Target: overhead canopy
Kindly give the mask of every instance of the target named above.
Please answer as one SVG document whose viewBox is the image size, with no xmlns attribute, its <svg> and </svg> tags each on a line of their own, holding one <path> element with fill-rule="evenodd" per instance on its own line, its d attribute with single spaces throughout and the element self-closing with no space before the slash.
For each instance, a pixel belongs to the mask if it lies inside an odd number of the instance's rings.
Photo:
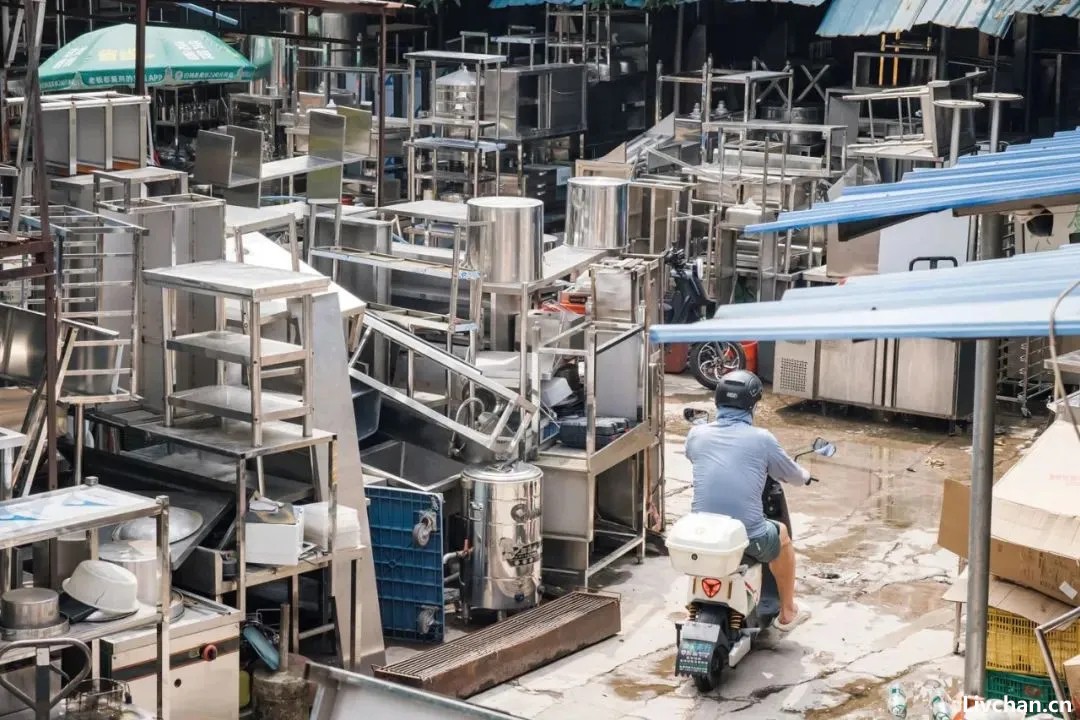
<svg viewBox="0 0 1080 720">
<path fill-rule="evenodd" d="M 846 284 L 788 291 L 780 301 L 722 306 L 714 319 L 683 325 L 659 325 L 652 328 L 649 336 L 656 343 L 685 343 L 752 340 L 770 341 L 899 338 L 932 338 L 961 339 L 1049 336 L 1050 313 L 1059 295 L 1080 278 L 1080 246 L 992 261 L 971 262 L 961 267 L 851 278 Z M 1068 296 L 1055 314 L 1055 332 L 1060 336 L 1080 335 L 1080 293 Z"/>
<path fill-rule="evenodd" d="M 855 36 L 906 31 L 923 24 L 933 24 L 953 28 L 977 29 L 990 35 L 1000 37 L 1006 34 L 1016 13 L 1050 16 L 1080 17 L 1080 3 L 1076 0 L 833 0 L 817 33 L 822 36 Z"/>
<path fill-rule="evenodd" d="M 953 167 L 917 169 L 907 173 L 900 182 L 895 183 L 846 188 L 837 200 L 816 205 L 809 209 L 781 213 L 776 221 L 746 226 L 746 233 L 770 233 L 826 225 L 873 221 L 891 218 L 902 218 L 952 209 L 958 214 L 971 214 L 996 210 L 1008 211 L 1067 204 L 1080 199 L 1080 130 L 1057 133 L 1054 137 L 1022 145 L 1014 145 L 1002 153 L 962 157 Z"/>
<path fill-rule="evenodd" d="M 204 31 L 151 25 L 146 30 L 146 63 L 144 75 L 147 87 L 184 85 L 200 82 L 234 82 L 251 80 L 255 67 L 238 52 L 217 37 Z M 135 85 L 136 47 L 136 26 L 131 24 L 121 24 L 82 34 L 48 58 L 39 68 L 41 89 L 48 92 L 94 89 Z"/>
</svg>

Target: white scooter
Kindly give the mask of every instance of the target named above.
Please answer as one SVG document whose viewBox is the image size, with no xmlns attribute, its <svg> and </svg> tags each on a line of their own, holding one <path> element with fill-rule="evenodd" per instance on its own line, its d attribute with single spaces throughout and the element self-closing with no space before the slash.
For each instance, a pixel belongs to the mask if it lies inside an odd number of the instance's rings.
<svg viewBox="0 0 1080 720">
<path fill-rule="evenodd" d="M 725 667 L 734 667 L 748 654 L 757 635 L 770 626 L 779 614 L 779 597 L 775 582 L 767 566 L 743 555 L 750 542 L 742 521 L 725 515 L 706 513 L 690 513 L 673 524 L 667 536 L 666 543 L 673 567 L 689 576 L 688 621 L 676 624 L 677 653 L 675 671 L 677 676 L 690 676 L 699 691 L 708 692 L 717 687 Z M 762 498 L 765 517 L 784 523 L 791 534 L 791 525 L 784 491 L 780 482 L 769 477 Z M 830 458 L 836 453 L 835 445 L 818 437 L 809 448 L 794 456 L 794 460 L 811 453 Z M 684 417 L 693 424 L 708 422 L 708 415 L 703 411 L 685 409 Z"/>
</svg>

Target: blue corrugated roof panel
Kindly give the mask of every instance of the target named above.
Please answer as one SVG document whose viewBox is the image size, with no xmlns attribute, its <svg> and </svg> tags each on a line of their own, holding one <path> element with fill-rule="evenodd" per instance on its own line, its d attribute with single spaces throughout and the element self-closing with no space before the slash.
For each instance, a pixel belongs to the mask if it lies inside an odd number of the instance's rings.
<svg viewBox="0 0 1080 720">
<path fill-rule="evenodd" d="M 976 29 L 993 36 L 1001 37 L 1007 33 L 1016 14 L 1021 13 L 1048 16 L 1080 17 L 1080 3 L 1076 0 L 833 0 L 817 33 L 823 36 L 855 36 L 908 31 L 917 25 L 934 24 L 946 27 Z"/>
<path fill-rule="evenodd" d="M 761 341 L 920 338 L 970 339 L 1048 336 L 1049 319 L 1054 299 L 1021 299 L 1009 301 L 990 301 L 938 305 L 931 310 L 924 306 L 848 312 L 799 312 L 797 302 L 788 303 L 792 310 L 782 315 L 761 317 L 713 319 L 685 325 L 657 325 L 650 330 L 650 337 L 654 343 L 684 343 L 756 340 Z M 1080 298 L 1072 297 L 1061 304 L 1056 315 L 1055 330 L 1059 336 L 1080 335 Z"/>
<path fill-rule="evenodd" d="M 1074 246 L 1055 251 L 970 263 L 959 267 L 856 277 L 843 284 L 789 290 L 780 301 L 722 306 L 715 318 L 688 325 L 655 325 L 650 337 L 658 343 L 754 340 L 813 340 L 918 337 L 941 338 L 972 338 L 1044 336 L 1049 333 L 1049 315 L 1058 297 L 1080 277 L 1080 248 Z M 1061 304 L 1054 320 L 1059 335 L 1080 335 L 1080 294 L 1073 294 Z"/>
<path fill-rule="evenodd" d="M 930 169 L 906 175 L 900 182 L 846 189 L 838 199 L 803 210 L 782 213 L 775 221 L 751 225 L 746 228 L 747 233 L 781 232 L 815 226 L 897 218 L 955 209 L 977 210 L 984 207 L 1007 203 L 1021 204 L 1080 195 L 1080 144 L 1076 135 L 1071 132 L 1038 146 L 1012 146 L 1006 152 L 974 157 L 949 168 Z"/>
</svg>

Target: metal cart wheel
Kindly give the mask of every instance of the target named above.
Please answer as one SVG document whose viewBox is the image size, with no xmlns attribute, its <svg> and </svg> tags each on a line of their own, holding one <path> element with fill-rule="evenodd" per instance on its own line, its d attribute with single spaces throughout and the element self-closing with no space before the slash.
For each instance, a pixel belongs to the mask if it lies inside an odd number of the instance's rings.
<svg viewBox="0 0 1080 720">
<path fill-rule="evenodd" d="M 36 648 L 35 660 L 36 678 L 36 697 L 30 697 L 7 679 L 4 675 L 0 675 L 0 686 L 7 690 L 33 711 L 36 720 L 48 720 L 52 708 L 73 692 L 89 673 L 91 668 L 91 651 L 88 645 L 76 638 L 61 638 L 35 639 L 13 641 L 0 651 L 0 659 L 11 652 L 27 648 Z M 51 664 L 50 656 L 51 650 L 72 647 L 79 651 L 85 657 L 85 663 L 81 670 L 63 686 L 55 696 L 49 696 L 49 677 L 51 672 L 63 676 L 62 672 Z"/>
</svg>

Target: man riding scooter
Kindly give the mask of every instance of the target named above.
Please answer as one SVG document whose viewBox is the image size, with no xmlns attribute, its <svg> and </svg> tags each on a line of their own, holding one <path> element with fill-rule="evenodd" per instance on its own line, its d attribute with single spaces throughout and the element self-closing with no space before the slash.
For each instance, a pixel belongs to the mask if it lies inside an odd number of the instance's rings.
<svg viewBox="0 0 1080 720">
<path fill-rule="evenodd" d="M 685 445 L 686 455 L 693 465 L 693 491 L 692 512 L 720 514 L 736 518 L 744 524 L 750 542 L 745 552 L 755 560 L 767 564 L 775 579 L 781 607 L 773 626 L 783 632 L 789 631 L 809 618 L 809 612 L 800 608 L 795 599 L 796 559 L 790 535 L 784 524 L 766 518 L 762 506 L 762 498 L 768 477 L 790 484 L 807 485 L 812 481 L 810 473 L 795 462 L 782 448 L 773 434 L 766 429 L 753 426 L 753 411 L 763 394 L 763 383 L 754 373 L 738 369 L 723 376 L 715 390 L 716 420 L 710 423 L 695 425 L 688 434 Z"/>
</svg>

